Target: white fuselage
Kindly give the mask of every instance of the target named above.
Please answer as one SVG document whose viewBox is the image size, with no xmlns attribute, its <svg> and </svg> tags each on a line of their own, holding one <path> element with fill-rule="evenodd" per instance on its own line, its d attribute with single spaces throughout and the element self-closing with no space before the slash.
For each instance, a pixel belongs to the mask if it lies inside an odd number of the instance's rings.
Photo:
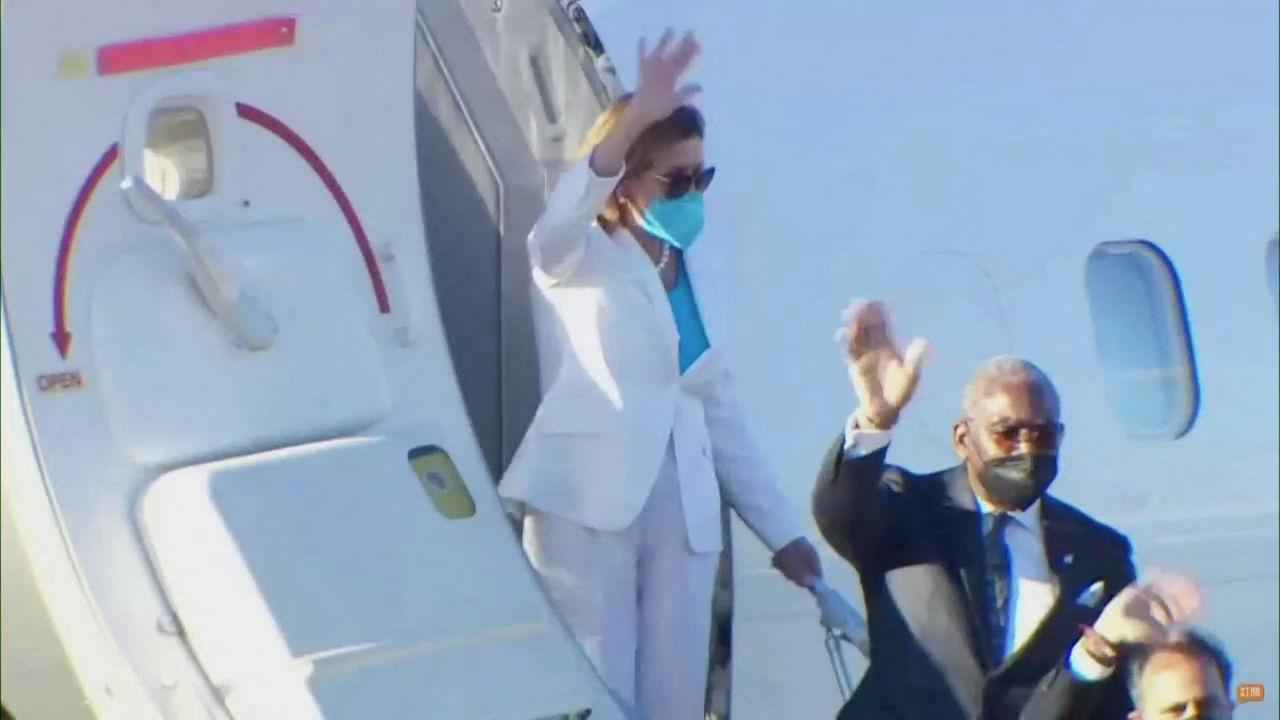
<svg viewBox="0 0 1280 720">
<path fill-rule="evenodd" d="M 607 58 L 586 50 L 574 25 L 576 4 L 302 0 L 81 4 L 63 0 L 3 7 L 3 378 L 3 705 L 16 717 L 539 718 L 593 708 L 592 718 L 622 717 L 542 595 L 493 488 L 539 401 L 538 357 L 524 236 L 593 117 L 618 87 Z M 1141 568 L 1187 571 L 1207 588 L 1206 627 L 1226 641 L 1240 682 L 1280 683 L 1277 548 L 1280 521 L 1277 320 L 1277 8 L 1270 3 L 907 5 L 831 0 L 807 4 L 586 2 L 625 79 L 634 78 L 634 41 L 675 23 L 702 37 L 708 162 L 721 169 L 709 196 L 707 233 L 730 247 L 728 333 L 741 396 L 793 502 L 805 509 L 821 453 L 836 437 L 854 399 L 831 336 L 852 296 L 885 299 L 900 338 L 923 334 L 933 343 L 922 385 L 894 438 L 891 461 L 922 471 L 954 463 L 949 438 L 965 376 L 986 356 L 1015 352 L 1045 368 L 1062 394 L 1067 437 L 1056 494 L 1131 535 Z M 832 717 L 839 703 L 812 599 L 777 576 L 760 544 L 735 525 L 732 718 Z M 120 187 L 132 175 L 148 181 L 193 228 L 187 243 Z M 857 599 L 853 572 L 828 552 L 828 582 Z M 1274 717 L 1271 699 L 1241 706 L 1236 717 Z"/>
</svg>

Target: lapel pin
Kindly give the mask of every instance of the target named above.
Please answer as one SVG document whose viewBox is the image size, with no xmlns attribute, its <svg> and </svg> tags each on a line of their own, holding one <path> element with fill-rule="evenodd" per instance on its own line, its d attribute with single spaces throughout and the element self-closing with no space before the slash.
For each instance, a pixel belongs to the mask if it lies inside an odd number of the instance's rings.
<svg viewBox="0 0 1280 720">
<path fill-rule="evenodd" d="M 1068 553 L 1064 555 L 1063 560 L 1065 564 L 1070 565 L 1074 562 L 1074 553 Z"/>
</svg>

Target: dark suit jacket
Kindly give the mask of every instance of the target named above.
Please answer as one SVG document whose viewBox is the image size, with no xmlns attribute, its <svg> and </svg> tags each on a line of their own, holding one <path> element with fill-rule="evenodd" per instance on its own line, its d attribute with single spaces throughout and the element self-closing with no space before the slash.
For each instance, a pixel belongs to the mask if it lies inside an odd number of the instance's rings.
<svg viewBox="0 0 1280 720">
<path fill-rule="evenodd" d="M 830 545 L 857 569 L 864 595 L 871 645 L 870 665 L 857 689 L 838 717 L 842 720 L 1014 720 L 1054 720 L 1121 720 L 1130 708 L 1121 675 L 1096 683 L 1076 682 L 1065 664 L 1071 647 L 1080 636 L 1079 624 L 1093 622 L 1107 601 L 1134 579 L 1130 544 L 1123 535 L 1048 495 L 1040 503 L 1046 558 L 1058 585 L 1058 600 L 1033 636 L 997 668 L 986 667 L 982 651 L 985 630 L 981 620 L 984 565 L 980 516 L 963 466 L 920 476 L 886 463 L 887 448 L 850 461 L 844 457 L 842 435 L 824 458 L 814 493 L 813 510 L 819 529 Z M 1076 603 L 1077 598 L 1099 579 L 1104 582 L 1103 598 L 1090 608 Z"/>
</svg>

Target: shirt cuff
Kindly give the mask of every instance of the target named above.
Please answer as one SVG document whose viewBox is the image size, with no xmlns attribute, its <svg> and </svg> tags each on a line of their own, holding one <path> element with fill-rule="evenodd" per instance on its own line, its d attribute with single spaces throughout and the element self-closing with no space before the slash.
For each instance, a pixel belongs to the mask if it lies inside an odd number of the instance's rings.
<svg viewBox="0 0 1280 720">
<path fill-rule="evenodd" d="M 1084 682 L 1098 682 L 1111 676 L 1114 671 L 1113 667 L 1104 666 L 1085 652 L 1082 644 L 1077 642 L 1073 647 L 1069 656 L 1068 663 L 1069 669 L 1076 678 Z"/>
<path fill-rule="evenodd" d="M 877 451 L 889 445 L 891 438 L 891 430 L 876 430 L 860 429 L 856 427 L 858 414 L 856 411 L 850 415 L 845 424 L 844 441 L 844 453 L 846 457 L 851 459 L 867 455 Z"/>
</svg>

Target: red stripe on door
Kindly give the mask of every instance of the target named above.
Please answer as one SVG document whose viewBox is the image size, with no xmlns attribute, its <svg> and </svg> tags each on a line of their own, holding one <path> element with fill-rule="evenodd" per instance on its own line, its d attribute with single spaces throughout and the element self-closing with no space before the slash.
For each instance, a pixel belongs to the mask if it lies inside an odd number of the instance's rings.
<svg viewBox="0 0 1280 720">
<path fill-rule="evenodd" d="M 100 47 L 97 51 L 97 75 L 111 75 L 160 68 L 249 53 L 265 49 L 290 46 L 294 44 L 296 32 L 296 19 L 292 17 L 277 17 L 231 24 L 179 34 L 126 41 Z"/>
</svg>

